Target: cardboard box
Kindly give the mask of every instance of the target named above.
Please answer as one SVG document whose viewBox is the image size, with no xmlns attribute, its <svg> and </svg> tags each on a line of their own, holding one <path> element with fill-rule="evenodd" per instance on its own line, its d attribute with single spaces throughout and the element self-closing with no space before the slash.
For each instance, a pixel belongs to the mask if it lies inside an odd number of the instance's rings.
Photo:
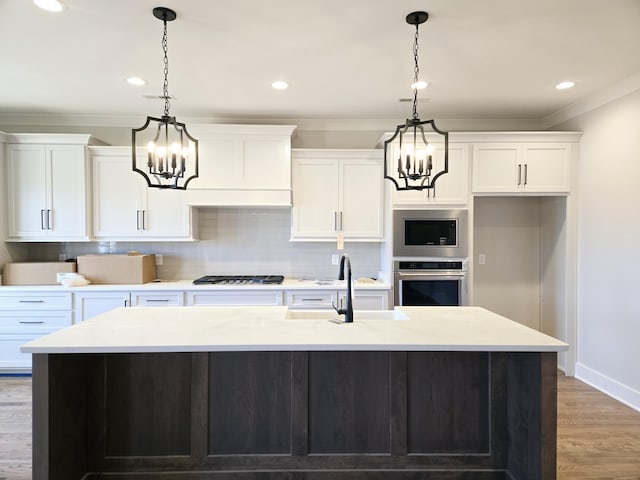
<svg viewBox="0 0 640 480">
<path fill-rule="evenodd" d="M 3 266 L 3 285 L 22 285 L 26 286 L 45 285 L 54 285 L 58 284 L 56 277 L 57 273 L 71 273 L 76 272 L 76 263 L 72 262 L 26 262 L 22 263 L 8 263 Z"/>
<path fill-rule="evenodd" d="M 117 254 L 104 254 L 102 255 L 82 255 L 77 257 L 77 272 L 82 275 L 93 284 L 141 284 L 151 282 L 157 278 L 155 258 L 154 254 L 137 255 Z"/>
</svg>

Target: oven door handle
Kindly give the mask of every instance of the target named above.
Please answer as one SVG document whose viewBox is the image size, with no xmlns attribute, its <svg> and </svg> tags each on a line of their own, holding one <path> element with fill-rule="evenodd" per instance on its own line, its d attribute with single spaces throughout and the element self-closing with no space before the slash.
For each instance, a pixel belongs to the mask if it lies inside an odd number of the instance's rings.
<svg viewBox="0 0 640 480">
<path fill-rule="evenodd" d="M 451 271 L 442 271 L 438 272 L 433 272 L 411 273 L 397 272 L 398 278 L 401 279 L 418 279 L 423 278 L 427 279 L 435 277 L 464 277 L 466 274 L 466 272 Z"/>
</svg>

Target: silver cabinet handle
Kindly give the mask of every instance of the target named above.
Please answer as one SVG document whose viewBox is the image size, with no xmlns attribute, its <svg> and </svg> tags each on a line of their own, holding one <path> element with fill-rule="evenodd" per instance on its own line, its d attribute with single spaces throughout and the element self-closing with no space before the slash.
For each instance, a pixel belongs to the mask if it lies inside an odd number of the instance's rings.
<svg viewBox="0 0 640 480">
<path fill-rule="evenodd" d="M 52 214 L 52 210 L 48 209 L 47 212 L 47 222 L 46 226 L 48 230 L 52 230 L 53 228 Z"/>
<path fill-rule="evenodd" d="M 22 320 L 18 322 L 21 324 L 43 324 L 46 322 L 42 321 L 22 321 Z"/>
<path fill-rule="evenodd" d="M 41 230 L 45 230 L 46 229 L 45 224 L 45 219 L 44 214 L 45 216 L 45 210 L 43 209 L 41 209 Z"/>
<path fill-rule="evenodd" d="M 517 185 L 519 186 L 521 185 L 521 181 L 522 165 L 520 164 L 518 164 L 518 178 Z"/>
<path fill-rule="evenodd" d="M 19 303 L 44 303 L 44 300 L 19 300 Z"/>
<path fill-rule="evenodd" d="M 171 300 L 167 299 L 148 299 L 144 301 L 147 303 L 167 303 Z"/>
<path fill-rule="evenodd" d="M 340 211 L 340 231 L 344 230 L 343 229 L 343 213 L 344 212 Z"/>
<path fill-rule="evenodd" d="M 147 229 L 146 222 L 146 210 L 141 210 L 142 216 L 142 230 L 146 230 Z"/>
<path fill-rule="evenodd" d="M 338 231 L 337 215 L 337 211 L 334 211 L 334 231 Z"/>
<path fill-rule="evenodd" d="M 136 213 L 136 228 L 138 231 L 141 230 L 140 225 L 140 210 L 137 210 Z"/>
<path fill-rule="evenodd" d="M 528 164 L 524 164 L 524 185 L 527 185 L 528 167 Z"/>
<path fill-rule="evenodd" d="M 320 298 L 302 298 L 301 301 L 304 302 L 322 302 L 322 299 Z"/>
</svg>

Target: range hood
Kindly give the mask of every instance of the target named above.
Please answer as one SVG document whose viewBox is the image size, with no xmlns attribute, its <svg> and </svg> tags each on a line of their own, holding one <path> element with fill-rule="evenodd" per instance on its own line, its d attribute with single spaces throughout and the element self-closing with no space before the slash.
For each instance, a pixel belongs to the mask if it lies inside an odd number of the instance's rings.
<svg viewBox="0 0 640 480">
<path fill-rule="evenodd" d="M 187 204 L 197 207 L 214 206 L 243 207 L 292 207 L 291 184 L 291 136 L 295 127 L 291 125 L 254 125 L 208 124 L 189 126 L 190 133 L 199 140 L 199 177 L 191 181 L 186 192 Z"/>
</svg>

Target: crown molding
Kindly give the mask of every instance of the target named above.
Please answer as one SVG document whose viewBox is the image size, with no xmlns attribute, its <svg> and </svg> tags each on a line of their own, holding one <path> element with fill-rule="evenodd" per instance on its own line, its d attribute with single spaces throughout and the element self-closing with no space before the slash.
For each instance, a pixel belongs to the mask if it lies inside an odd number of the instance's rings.
<svg viewBox="0 0 640 480">
<path fill-rule="evenodd" d="M 403 118 L 358 119 L 318 118 L 285 118 L 251 117 L 242 118 L 234 117 L 181 117 L 180 120 L 188 125 L 219 124 L 297 125 L 297 130 L 314 131 L 375 131 L 384 132 L 403 122 Z M 28 127 L 84 127 L 119 128 L 131 128 L 142 124 L 146 117 L 135 115 L 116 116 L 112 115 L 84 115 L 0 113 L 0 124 L 14 131 L 19 131 L 21 126 Z M 541 128 L 540 119 L 462 119 L 436 119 L 439 127 L 449 131 L 510 130 L 536 130 Z"/>
<path fill-rule="evenodd" d="M 542 119 L 542 128 L 548 129 L 588 112 L 636 91 L 640 90 L 640 71 L 602 90 L 584 100 L 576 102 Z"/>
</svg>

